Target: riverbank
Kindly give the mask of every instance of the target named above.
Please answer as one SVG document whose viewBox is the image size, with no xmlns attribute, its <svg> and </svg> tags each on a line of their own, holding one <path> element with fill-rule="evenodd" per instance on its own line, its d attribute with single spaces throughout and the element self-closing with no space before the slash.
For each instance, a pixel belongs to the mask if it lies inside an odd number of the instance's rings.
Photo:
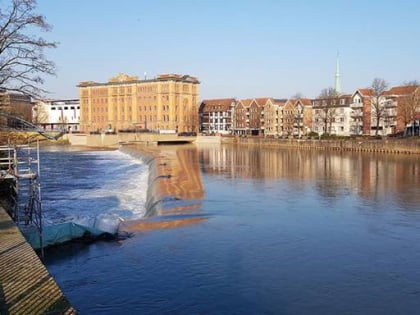
<svg viewBox="0 0 420 315">
<path fill-rule="evenodd" d="M 409 138 L 397 139 L 389 138 L 379 139 L 365 138 L 338 140 L 299 139 L 281 139 L 252 137 L 222 137 L 222 143 L 228 144 L 234 144 L 252 146 L 257 146 L 274 147 L 302 149 L 321 150 L 348 151 L 382 153 L 403 154 L 420 154 L 420 138 Z"/>
</svg>

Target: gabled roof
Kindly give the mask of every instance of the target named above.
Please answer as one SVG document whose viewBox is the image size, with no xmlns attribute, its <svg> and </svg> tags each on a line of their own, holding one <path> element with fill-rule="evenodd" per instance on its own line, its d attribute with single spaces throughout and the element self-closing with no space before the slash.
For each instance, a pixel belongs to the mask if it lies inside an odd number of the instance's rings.
<svg viewBox="0 0 420 315">
<path fill-rule="evenodd" d="M 285 102 L 285 106 L 289 106 L 290 108 L 290 106 L 295 107 L 296 101 L 296 99 L 289 99 Z"/>
<path fill-rule="evenodd" d="M 312 103 L 311 99 L 305 98 L 301 98 L 296 100 L 296 104 L 300 102 L 303 106 L 308 106 L 312 105 Z"/>
<path fill-rule="evenodd" d="M 211 99 L 201 101 L 200 110 L 202 112 L 225 111 L 227 111 L 230 109 L 231 104 L 236 102 L 234 98 L 226 98 L 224 99 Z M 214 107 L 218 107 L 217 109 Z"/>
<path fill-rule="evenodd" d="M 247 107 L 252 103 L 253 99 L 242 99 L 244 100 L 239 100 L 240 104 L 241 102 L 243 106 Z"/>
<path fill-rule="evenodd" d="M 273 102 L 275 105 L 283 106 L 287 101 L 287 99 L 274 99 Z"/>
<path fill-rule="evenodd" d="M 210 99 L 204 100 L 201 102 L 207 105 L 228 105 L 230 106 L 232 102 L 235 102 L 235 99 L 233 98 L 225 98 L 221 99 Z"/>
<path fill-rule="evenodd" d="M 356 92 L 351 96 L 353 96 L 357 93 L 361 94 L 362 97 L 368 97 L 373 96 L 373 90 L 368 88 L 359 88 Z"/>
<path fill-rule="evenodd" d="M 270 98 L 264 97 L 266 98 L 256 98 L 254 99 L 259 106 L 264 106 Z"/>
</svg>

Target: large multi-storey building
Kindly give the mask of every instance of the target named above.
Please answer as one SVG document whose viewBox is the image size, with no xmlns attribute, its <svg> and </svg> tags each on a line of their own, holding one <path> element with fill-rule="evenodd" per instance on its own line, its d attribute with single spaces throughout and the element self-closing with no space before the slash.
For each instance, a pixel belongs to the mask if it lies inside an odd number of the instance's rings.
<svg viewBox="0 0 420 315">
<path fill-rule="evenodd" d="M 237 101 L 233 98 L 227 98 L 225 99 L 220 99 L 202 100 L 199 111 L 200 117 L 200 131 L 204 134 L 228 134 L 232 133 L 232 117 L 233 109 Z"/>
<path fill-rule="evenodd" d="M 315 99 L 312 101 L 313 105 L 313 130 L 319 134 L 328 134 L 342 136 L 350 136 L 350 122 L 352 97 L 351 95 L 341 95 L 339 96 L 335 96 Z"/>
<path fill-rule="evenodd" d="M 278 137 L 281 133 L 282 123 L 281 125 L 282 118 L 283 108 L 286 102 L 286 99 L 275 99 L 269 98 L 264 107 L 264 135 L 267 137 Z"/>
<path fill-rule="evenodd" d="M 50 131 L 61 131 L 70 132 L 79 131 L 80 110 L 79 99 L 71 99 L 69 100 L 38 100 L 33 107 L 33 123 L 45 130 Z"/>
<path fill-rule="evenodd" d="M 370 89 L 362 88 L 353 93 L 351 102 L 350 106 L 351 110 L 350 117 L 350 133 L 353 135 L 369 135 L 371 128 L 371 98 L 374 92 Z"/>
<path fill-rule="evenodd" d="M 155 78 L 141 80 L 137 77 L 121 74 L 112 78 L 106 83 L 100 83 L 89 81 L 79 83 L 80 103 L 81 112 L 80 119 L 80 127 L 82 131 L 88 132 L 148 129 L 148 130 L 161 131 L 181 132 L 188 131 L 198 132 L 199 123 L 198 114 L 199 82 L 197 78 L 188 75 L 168 74 L 159 75 Z"/>
<path fill-rule="evenodd" d="M 269 98 L 255 98 L 253 99 L 244 99 L 237 102 L 234 108 L 233 119 L 233 133 L 237 135 L 263 135 L 265 127 L 264 126 L 264 107 Z"/>
</svg>

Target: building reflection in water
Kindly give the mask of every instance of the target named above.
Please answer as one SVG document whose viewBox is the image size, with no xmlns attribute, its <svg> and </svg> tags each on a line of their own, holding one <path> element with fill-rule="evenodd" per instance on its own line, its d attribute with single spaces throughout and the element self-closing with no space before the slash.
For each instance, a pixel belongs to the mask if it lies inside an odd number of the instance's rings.
<svg viewBox="0 0 420 315">
<path fill-rule="evenodd" d="M 334 198 L 352 192 L 363 198 L 373 200 L 386 197 L 391 192 L 395 192 L 395 202 L 408 206 L 418 207 L 419 195 L 415 192 L 420 186 L 420 162 L 417 155 L 391 155 L 355 152 L 320 151 L 308 150 L 230 146 L 226 145 L 218 147 L 206 146 L 199 147 L 199 154 L 203 173 L 212 174 L 224 174 L 228 177 L 235 178 L 248 178 L 264 180 L 286 179 L 295 181 L 301 184 L 315 185 L 316 190 L 322 195 Z"/>
<path fill-rule="evenodd" d="M 147 219 L 125 222 L 121 228 L 121 230 L 129 232 L 138 231 L 144 231 L 156 229 L 174 228 L 201 222 L 207 219 L 201 212 L 201 203 L 204 196 L 204 189 L 200 172 L 198 152 L 195 146 L 191 145 L 177 146 L 139 147 L 133 149 L 148 152 L 155 157 L 154 164 L 157 167 L 151 169 L 151 176 L 149 180 L 149 196 L 151 203 L 148 207 Z"/>
</svg>

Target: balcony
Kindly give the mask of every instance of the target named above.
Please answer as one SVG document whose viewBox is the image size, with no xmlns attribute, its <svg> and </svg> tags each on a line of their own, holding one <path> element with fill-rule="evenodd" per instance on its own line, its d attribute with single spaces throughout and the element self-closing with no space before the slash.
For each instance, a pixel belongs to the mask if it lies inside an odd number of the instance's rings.
<svg viewBox="0 0 420 315">
<path fill-rule="evenodd" d="M 386 101 L 388 102 L 385 102 L 384 106 L 387 108 L 392 108 L 396 107 L 396 102 L 390 101 Z"/>
<path fill-rule="evenodd" d="M 351 117 L 352 117 L 356 118 L 361 117 L 363 116 L 363 112 L 353 111 L 351 113 Z"/>
<path fill-rule="evenodd" d="M 350 107 L 353 108 L 363 108 L 363 103 L 354 103 L 350 104 Z"/>
</svg>

